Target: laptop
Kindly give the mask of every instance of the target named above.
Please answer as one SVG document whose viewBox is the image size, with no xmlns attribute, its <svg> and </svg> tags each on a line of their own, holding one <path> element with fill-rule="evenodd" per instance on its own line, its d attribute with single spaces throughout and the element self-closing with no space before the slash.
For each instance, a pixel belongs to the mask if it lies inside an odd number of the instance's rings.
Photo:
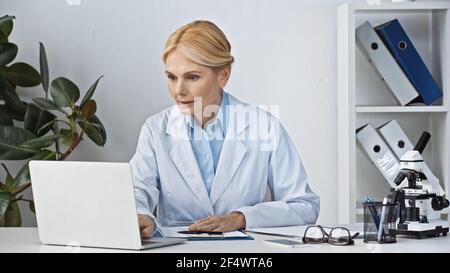
<svg viewBox="0 0 450 273">
<path fill-rule="evenodd" d="M 182 243 L 187 239 L 173 238 L 150 238 L 146 240 L 141 240 L 138 223 L 131 168 L 128 163 L 83 162 L 73 161 L 41 161 L 31 160 L 29 165 L 39 237 L 42 244 L 125 249 L 136 250 L 146 249 Z"/>
</svg>

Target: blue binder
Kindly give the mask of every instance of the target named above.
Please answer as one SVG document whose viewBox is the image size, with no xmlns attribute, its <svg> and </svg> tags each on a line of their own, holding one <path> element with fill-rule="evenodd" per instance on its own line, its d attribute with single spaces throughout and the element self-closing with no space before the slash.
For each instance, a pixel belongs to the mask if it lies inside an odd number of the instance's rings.
<svg viewBox="0 0 450 273">
<path fill-rule="evenodd" d="M 374 28 L 378 34 L 398 63 L 408 78 L 419 93 L 425 104 L 430 105 L 440 98 L 442 97 L 442 91 L 433 78 L 431 74 L 417 51 L 405 32 L 400 23 L 397 19 L 395 19 L 386 23 Z"/>
</svg>

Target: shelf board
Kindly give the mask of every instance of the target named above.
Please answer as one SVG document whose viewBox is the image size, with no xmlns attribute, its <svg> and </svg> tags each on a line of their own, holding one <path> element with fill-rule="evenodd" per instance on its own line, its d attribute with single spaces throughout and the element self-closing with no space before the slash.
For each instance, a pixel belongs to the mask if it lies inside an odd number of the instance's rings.
<svg viewBox="0 0 450 273">
<path fill-rule="evenodd" d="M 359 113 L 424 113 L 431 112 L 429 113 L 435 112 L 440 113 L 444 113 L 448 112 L 448 108 L 445 106 L 357 106 L 356 108 L 356 112 Z"/>
<path fill-rule="evenodd" d="M 450 2 L 437 1 L 435 2 L 409 2 L 393 3 L 388 2 L 384 3 L 376 4 L 358 3 L 343 4 L 341 8 L 352 10 L 359 11 L 357 10 L 365 11 L 369 11 L 374 10 L 372 11 L 383 10 L 395 10 L 399 11 L 404 10 L 443 10 L 450 9 Z M 373 0 L 374 3 L 377 1 Z"/>
</svg>

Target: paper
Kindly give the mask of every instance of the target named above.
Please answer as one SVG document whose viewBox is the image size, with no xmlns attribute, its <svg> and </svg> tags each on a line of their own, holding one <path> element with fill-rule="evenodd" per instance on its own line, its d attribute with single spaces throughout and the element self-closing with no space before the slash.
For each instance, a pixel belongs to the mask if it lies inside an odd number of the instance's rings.
<svg viewBox="0 0 450 273">
<path fill-rule="evenodd" d="M 187 238 L 194 237 L 191 235 L 178 233 L 178 231 L 187 231 L 189 227 L 185 226 L 181 226 L 179 227 L 158 227 L 159 230 L 164 237 L 175 238 Z M 223 233 L 223 237 L 224 239 L 229 238 L 245 238 L 249 236 L 243 232 L 239 231 L 234 231 L 232 232 L 225 232 Z M 194 236 L 197 237 L 199 236 Z"/>
</svg>

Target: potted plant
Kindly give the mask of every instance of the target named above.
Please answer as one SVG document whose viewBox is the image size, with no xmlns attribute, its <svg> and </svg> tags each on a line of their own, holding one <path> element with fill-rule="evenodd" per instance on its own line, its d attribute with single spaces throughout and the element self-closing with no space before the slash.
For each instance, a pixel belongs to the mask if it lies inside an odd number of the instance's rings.
<svg viewBox="0 0 450 273">
<path fill-rule="evenodd" d="M 104 146 L 106 142 L 106 131 L 100 120 L 96 115 L 97 105 L 92 97 L 102 76 L 98 78 L 86 92 L 80 102 L 80 92 L 78 86 L 68 79 L 63 77 L 58 77 L 50 82 L 47 60 L 44 45 L 40 42 L 40 73 L 30 65 L 22 62 L 13 63 L 18 51 L 17 45 L 9 41 L 9 36 L 13 28 L 13 21 L 16 17 L 7 15 L 0 18 L 0 158 L 1 164 L 6 174 L 5 178 L 0 177 L 0 226 L 21 226 L 21 217 L 18 202 L 28 202 L 30 209 L 34 212 L 34 201 L 23 198 L 23 193 L 31 184 L 28 166 L 28 160 L 65 160 L 86 136 L 99 146 Z M 41 84 L 43 88 L 43 97 L 34 97 L 31 102 L 22 101 L 16 91 L 18 87 L 33 87 Z M 23 166 L 16 175 L 12 175 L 5 164 L 5 160 L 27 160 Z"/>
</svg>

